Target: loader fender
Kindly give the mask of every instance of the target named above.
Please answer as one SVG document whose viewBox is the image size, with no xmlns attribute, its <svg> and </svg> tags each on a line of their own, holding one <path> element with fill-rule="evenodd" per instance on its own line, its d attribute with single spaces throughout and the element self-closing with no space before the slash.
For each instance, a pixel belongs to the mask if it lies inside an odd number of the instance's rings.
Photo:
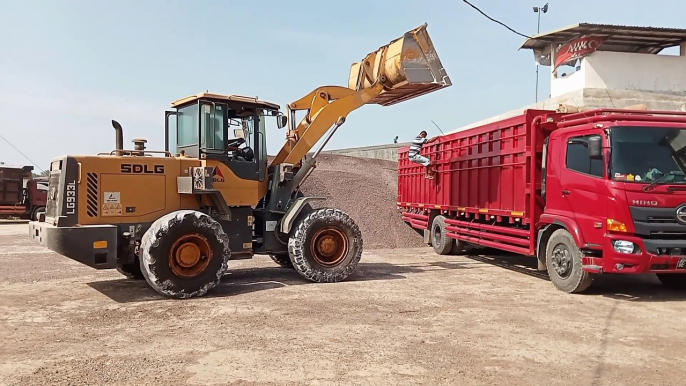
<svg viewBox="0 0 686 386">
<path fill-rule="evenodd" d="M 326 199 L 322 197 L 299 197 L 294 200 L 292 205 L 288 208 L 282 219 L 280 223 L 280 232 L 287 234 L 289 233 L 293 225 L 293 223 L 305 205 L 312 201 L 321 201 Z"/>
</svg>

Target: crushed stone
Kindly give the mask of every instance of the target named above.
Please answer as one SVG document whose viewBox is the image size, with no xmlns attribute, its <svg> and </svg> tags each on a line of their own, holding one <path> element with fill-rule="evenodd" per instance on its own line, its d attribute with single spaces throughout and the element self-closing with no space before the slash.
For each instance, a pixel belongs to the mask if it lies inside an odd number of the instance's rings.
<svg viewBox="0 0 686 386">
<path fill-rule="evenodd" d="M 306 196 L 317 197 L 326 197 L 325 201 L 312 203 L 313 208 L 328 207 L 337 208 L 347 213 L 359 226 L 363 236 L 365 250 L 423 247 L 422 237 L 415 231 L 403 222 L 397 207 L 397 163 L 385 160 L 369 159 L 322 153 L 317 158 L 317 167 L 310 175 L 303 185 L 302 190 Z"/>
</svg>

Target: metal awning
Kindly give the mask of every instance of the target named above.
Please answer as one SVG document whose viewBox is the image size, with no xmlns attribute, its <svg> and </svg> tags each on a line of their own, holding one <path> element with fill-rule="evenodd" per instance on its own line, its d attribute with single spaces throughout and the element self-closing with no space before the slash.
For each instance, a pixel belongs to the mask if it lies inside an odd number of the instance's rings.
<svg viewBox="0 0 686 386">
<path fill-rule="evenodd" d="M 520 49 L 531 49 L 535 51 L 542 52 L 549 50 L 552 44 L 561 44 L 584 35 L 597 35 L 609 37 L 598 50 L 605 51 L 656 54 L 666 48 L 677 46 L 686 41 L 686 29 L 628 26 L 598 24 L 580 23 L 550 32 L 536 35 L 526 40 Z"/>
</svg>

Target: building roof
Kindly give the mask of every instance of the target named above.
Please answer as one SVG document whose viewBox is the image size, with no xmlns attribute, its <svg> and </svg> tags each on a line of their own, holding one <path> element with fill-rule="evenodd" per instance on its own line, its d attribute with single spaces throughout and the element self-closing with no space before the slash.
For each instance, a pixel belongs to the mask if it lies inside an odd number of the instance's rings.
<svg viewBox="0 0 686 386">
<path fill-rule="evenodd" d="M 572 39 L 585 35 L 602 35 L 609 37 L 598 50 L 607 51 L 641 53 L 656 54 L 666 48 L 677 46 L 686 41 L 686 29 L 651 27 L 627 26 L 600 24 L 580 23 L 546 33 L 535 35 L 525 41 L 519 49 L 531 49 L 537 51 L 546 51 L 553 43 L 564 43 Z"/>
<path fill-rule="evenodd" d="M 241 103 L 252 104 L 261 107 L 278 110 L 280 106 L 276 104 L 258 99 L 257 97 L 251 97 L 236 95 L 230 95 L 218 94 L 206 92 L 204 92 L 193 95 L 174 101 L 170 106 L 175 107 L 203 98 L 236 102 Z"/>
</svg>

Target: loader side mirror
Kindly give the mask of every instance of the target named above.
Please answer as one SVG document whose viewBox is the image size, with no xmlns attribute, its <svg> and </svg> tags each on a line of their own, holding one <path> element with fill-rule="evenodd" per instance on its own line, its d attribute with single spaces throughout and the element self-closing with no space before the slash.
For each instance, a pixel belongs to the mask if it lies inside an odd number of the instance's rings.
<svg viewBox="0 0 686 386">
<path fill-rule="evenodd" d="M 589 155 L 590 159 L 602 159 L 603 156 L 602 151 L 602 141 L 600 136 L 593 136 L 588 139 Z"/>
<path fill-rule="evenodd" d="M 277 118 L 277 127 L 280 129 L 284 128 L 287 125 L 288 121 L 287 117 L 284 115 L 278 115 Z"/>
</svg>

